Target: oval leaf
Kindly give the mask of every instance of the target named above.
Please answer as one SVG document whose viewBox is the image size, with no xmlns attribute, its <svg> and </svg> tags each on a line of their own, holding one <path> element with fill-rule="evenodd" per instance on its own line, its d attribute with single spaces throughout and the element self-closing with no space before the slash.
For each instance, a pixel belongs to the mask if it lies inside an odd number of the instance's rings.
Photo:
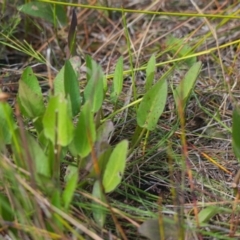
<svg viewBox="0 0 240 240">
<path fill-rule="evenodd" d="M 79 120 L 76 127 L 75 131 L 75 135 L 73 141 L 70 146 L 70 150 L 74 155 L 78 154 L 79 155 L 83 158 L 87 156 L 91 151 L 94 145 L 94 143 L 96 139 L 96 131 L 95 127 L 94 120 L 93 112 L 91 111 L 90 104 L 89 102 L 86 102 L 83 107 L 79 117 Z"/>
<path fill-rule="evenodd" d="M 88 73 L 87 74 L 90 78 L 84 91 L 84 99 L 85 101 L 89 101 L 91 103 L 90 107 L 91 109 L 94 113 L 98 111 L 102 105 L 103 100 L 104 96 L 104 88 L 103 84 L 104 79 L 102 70 L 101 68 L 95 61 L 88 57 L 89 64 L 91 67 L 91 69 L 87 68 Z"/>
<path fill-rule="evenodd" d="M 127 152 L 128 148 L 128 142 L 127 140 L 123 140 L 116 146 L 111 154 L 111 155 L 105 169 L 103 177 L 103 185 L 106 193 L 113 191 L 120 183 L 123 175 L 126 163 Z"/>
<path fill-rule="evenodd" d="M 176 37 L 171 36 L 167 39 L 166 44 L 167 48 L 170 48 L 170 51 L 175 55 L 177 54 L 178 57 L 184 57 L 188 55 L 193 54 L 193 50 L 191 46 L 186 43 L 184 39 L 174 38 Z M 192 58 L 185 59 L 184 61 L 190 68 L 195 62 L 196 64 L 197 59 L 196 57 L 190 57 Z"/>
<path fill-rule="evenodd" d="M 208 221 L 222 210 L 219 206 L 209 206 L 201 210 L 198 214 L 198 218 L 199 224 L 207 223 Z"/>
<path fill-rule="evenodd" d="M 18 101 L 20 101 L 21 106 L 24 108 L 24 112 L 28 117 L 33 118 L 37 117 L 43 114 L 45 109 L 43 98 L 40 86 L 37 78 L 30 67 L 27 67 L 24 71 L 19 82 Z"/>
<path fill-rule="evenodd" d="M 149 130 L 154 130 L 157 124 L 158 120 L 164 109 L 166 103 L 167 97 L 167 90 L 168 92 L 167 86 L 167 82 L 164 78 L 162 80 L 155 84 L 144 96 L 141 102 L 137 111 L 137 122 L 140 127 L 145 128 Z"/>
<path fill-rule="evenodd" d="M 52 5 L 46 3 L 34 1 L 27 3 L 19 7 L 18 10 L 24 13 L 34 17 L 38 17 L 43 19 L 53 24 L 56 22 L 57 22 L 55 18 L 56 16 L 62 25 L 66 25 L 67 23 L 66 10 L 65 12 L 64 6 L 58 5 L 55 6 L 55 10 L 53 12 Z"/>
<path fill-rule="evenodd" d="M 195 84 L 201 68 L 202 64 L 201 62 L 197 62 L 190 68 L 175 90 L 173 91 L 175 102 L 178 108 L 179 101 L 183 101 L 183 105 L 185 106 L 189 96 L 194 87 Z"/>
<path fill-rule="evenodd" d="M 112 88 L 111 97 L 112 102 L 116 103 L 118 97 L 122 91 L 123 83 L 123 57 L 121 56 L 118 61 L 116 65 L 115 72 L 114 70 L 113 84 Z"/>
<path fill-rule="evenodd" d="M 64 208 L 67 209 L 68 209 L 73 197 L 75 191 L 77 186 L 78 180 L 78 174 L 79 176 L 78 172 L 75 172 L 68 180 L 64 190 L 63 193 L 62 197 L 64 205 Z"/>
<path fill-rule="evenodd" d="M 73 136 L 73 125 L 71 119 L 71 114 L 69 110 L 69 106 L 67 100 L 62 97 L 64 96 L 58 95 L 50 98 L 46 111 L 44 115 L 43 120 L 44 134 L 46 138 L 50 139 L 53 144 L 57 143 L 58 145 L 65 146 L 69 144 L 72 140 Z"/>
<path fill-rule="evenodd" d="M 154 78 L 155 71 L 155 67 L 156 63 L 155 55 L 152 55 L 148 62 L 146 72 L 146 77 L 145 90 L 148 91 L 152 86 Z"/>
<path fill-rule="evenodd" d="M 73 117 L 74 116 L 78 114 L 80 110 L 80 106 L 81 102 L 79 86 L 78 79 L 72 65 L 68 59 L 65 64 L 64 71 L 64 88 L 66 96 L 67 99 L 69 97 L 71 105 Z"/>
<path fill-rule="evenodd" d="M 64 79 L 65 67 L 64 65 L 58 73 L 54 80 L 54 94 L 56 95 L 60 93 L 64 95 L 66 95 L 65 90 L 64 83 Z M 75 56 L 67 60 L 70 62 L 75 74 L 77 77 L 78 79 L 79 75 L 78 77 L 80 70 L 81 62 L 81 58 L 79 56 Z"/>
</svg>

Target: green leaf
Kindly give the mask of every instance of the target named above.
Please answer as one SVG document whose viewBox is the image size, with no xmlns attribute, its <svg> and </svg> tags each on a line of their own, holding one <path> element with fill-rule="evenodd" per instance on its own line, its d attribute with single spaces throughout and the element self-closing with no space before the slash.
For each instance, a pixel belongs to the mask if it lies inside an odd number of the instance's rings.
<svg viewBox="0 0 240 240">
<path fill-rule="evenodd" d="M 72 112 L 73 116 L 77 115 L 78 114 L 80 110 L 80 106 L 81 102 L 79 86 L 78 79 L 74 70 L 69 60 L 67 60 L 65 64 L 64 73 L 64 88 L 66 96 L 67 99 L 69 97 L 71 105 Z"/>
<path fill-rule="evenodd" d="M 103 173 L 104 170 L 110 156 L 112 149 L 108 142 L 109 138 L 109 135 L 113 132 L 114 128 L 113 123 L 110 121 L 105 121 L 97 130 L 97 135 L 96 140 L 94 146 L 95 155 L 98 161 L 98 165 L 101 172 Z M 88 177 L 96 177 L 98 176 L 95 171 L 95 170 L 92 166 L 93 161 L 92 156 L 91 152 L 87 158 L 88 164 L 87 166 L 91 166 L 86 170 L 91 172 L 89 174 L 90 176 Z"/>
<path fill-rule="evenodd" d="M 100 145 L 102 146 L 101 147 L 100 151 L 102 152 L 98 152 L 97 161 L 98 159 L 98 166 L 100 170 L 101 173 L 104 173 L 107 164 L 109 159 L 112 152 L 112 148 L 109 144 L 105 143 L 104 143 Z M 93 164 L 91 164 L 91 166 L 88 177 L 98 179 L 99 175 L 97 174 L 96 173 L 95 169 L 93 168 Z M 90 157 L 91 163 L 94 161 Z"/>
<path fill-rule="evenodd" d="M 0 212 L 1 218 L 5 221 L 14 221 L 15 212 L 12 206 L 12 204 L 10 200 L 9 199 L 9 198 L 5 193 L 1 192 L 0 195 Z"/>
<path fill-rule="evenodd" d="M 94 69 L 96 69 L 98 65 L 97 64 L 89 55 L 86 55 L 86 60 L 85 58 L 87 71 L 86 75 L 87 81 L 88 82 L 89 82 L 92 76 L 92 74 L 94 71 Z M 103 89 L 105 93 L 107 90 L 107 79 L 105 75 L 103 75 Z"/>
<path fill-rule="evenodd" d="M 76 190 L 78 181 L 78 174 L 79 176 L 78 172 L 75 172 L 69 179 L 66 184 L 65 188 L 63 192 L 62 199 L 63 199 L 64 207 L 65 209 L 69 209 L 69 206 L 73 198 L 75 190 Z"/>
<path fill-rule="evenodd" d="M 192 47 L 189 46 L 185 41 L 186 40 L 176 38 L 172 36 L 171 36 L 166 40 L 166 44 L 167 48 L 170 48 L 170 50 L 175 56 L 177 53 L 177 57 L 181 58 L 194 53 Z M 190 68 L 195 62 L 196 64 L 197 59 L 196 57 L 191 57 L 193 58 L 185 59 L 184 61 Z"/>
<path fill-rule="evenodd" d="M 64 178 L 65 183 L 68 182 L 73 175 L 78 172 L 78 168 L 77 166 L 69 165 L 68 164 Z"/>
<path fill-rule="evenodd" d="M 37 117 L 43 114 L 45 110 L 42 93 L 39 84 L 38 80 L 30 67 L 27 67 L 24 71 L 19 82 L 18 100 L 20 101 L 21 105 L 24 109 L 24 113 L 27 114 L 28 117 L 33 118 Z"/>
<path fill-rule="evenodd" d="M 110 96 L 113 103 L 117 103 L 116 102 L 119 96 L 122 91 L 123 83 L 123 57 L 121 56 L 118 60 L 114 73 L 113 82 L 112 91 Z"/>
<path fill-rule="evenodd" d="M 152 86 L 154 78 L 155 71 L 155 67 L 156 63 L 155 55 L 152 55 L 148 62 L 146 70 L 146 77 L 145 90 L 148 91 Z"/>
<path fill-rule="evenodd" d="M 50 139 L 53 144 L 57 143 L 58 145 L 65 146 L 69 144 L 72 140 L 73 136 L 73 125 L 71 119 L 71 114 L 69 110 L 69 105 L 66 99 L 61 95 L 57 95 L 50 98 L 49 101 L 46 111 L 44 115 L 43 120 L 44 134 L 46 138 Z"/>
<path fill-rule="evenodd" d="M 41 87 L 40 88 L 39 83 L 37 78 L 34 74 L 31 67 L 27 67 L 24 71 L 21 77 L 20 81 L 26 83 L 27 86 L 35 93 L 41 96 L 42 96 Z"/>
<path fill-rule="evenodd" d="M 92 205 L 92 211 L 94 219 L 99 226 L 102 227 L 103 227 L 106 219 L 106 210 L 102 205 L 98 204 L 93 201 Z M 106 201 L 105 197 L 101 189 L 101 187 L 99 181 L 95 181 L 93 188 L 92 195 L 95 198 L 100 200 L 105 203 Z"/>
<path fill-rule="evenodd" d="M 65 71 L 65 66 L 63 66 L 57 75 L 54 80 L 54 94 L 56 95 L 60 93 L 61 94 L 65 96 L 66 95 L 65 90 L 64 83 L 65 75 L 64 77 Z M 81 61 L 80 57 L 76 56 L 75 56 L 68 60 L 71 64 L 77 78 L 78 80 L 79 76 L 81 63 Z M 78 88 L 79 90 L 79 87 Z"/>
<path fill-rule="evenodd" d="M 14 157 L 13 158 L 17 166 L 29 170 L 29 166 L 27 166 L 28 162 L 26 159 L 31 160 L 32 167 L 34 171 L 34 172 L 31 173 L 36 177 L 37 177 L 36 173 L 42 175 L 40 176 L 50 177 L 51 175 L 51 167 L 47 157 L 44 152 L 40 145 L 33 136 L 31 136 L 28 132 L 23 129 L 22 132 L 25 137 L 26 141 L 24 141 L 19 129 L 16 129 L 14 133 L 15 141 L 13 141 L 11 146 L 13 153 Z"/>
<path fill-rule="evenodd" d="M 90 105 L 91 111 L 95 112 L 94 113 L 98 111 L 102 105 L 104 94 L 103 81 L 104 79 L 102 70 L 100 66 L 93 60 L 89 59 L 89 57 L 88 56 L 88 61 L 89 61 L 88 65 L 92 67 L 89 69 L 87 69 L 87 78 L 90 78 L 84 91 L 84 100 L 90 102 Z"/>
<path fill-rule="evenodd" d="M 185 107 L 185 106 L 190 94 L 194 87 L 198 76 L 201 69 L 202 63 L 200 62 L 198 62 L 193 65 L 192 66 L 188 71 L 177 87 L 173 92 L 174 98 L 178 109 L 179 102 L 182 101 L 183 106 Z"/>
<path fill-rule="evenodd" d="M 233 116 L 232 133 L 232 143 L 233 149 L 235 154 L 239 161 L 240 157 L 240 107 L 238 106 L 237 105 L 233 111 Z"/>
<path fill-rule="evenodd" d="M 92 73 L 94 69 L 97 65 L 95 61 L 90 57 L 92 56 L 86 55 L 86 60 L 85 58 L 87 71 L 86 74 L 86 78 L 88 83 L 89 82 L 91 78 L 92 74 Z"/>
<path fill-rule="evenodd" d="M 32 1 L 32 2 L 27 3 L 19 7 L 18 6 L 18 10 L 33 17 L 38 17 L 43 19 L 53 24 L 56 22 L 55 16 L 59 19 L 57 19 L 61 24 L 62 25 L 66 25 L 67 23 L 66 10 L 65 12 L 64 6 L 60 5 L 55 5 L 55 14 L 52 6 L 52 5 L 45 3 L 36 1 Z"/>
<path fill-rule="evenodd" d="M 213 217 L 220 212 L 221 208 L 218 206 L 209 206 L 201 210 L 198 214 L 198 220 L 200 224 L 200 225 L 204 223 L 206 223 Z"/>
<path fill-rule="evenodd" d="M 124 171 L 126 163 L 127 152 L 128 148 L 128 141 L 124 140 L 117 144 L 117 145 L 112 152 L 109 160 L 106 166 L 103 177 L 103 185 L 106 193 L 113 191 L 120 183 L 123 176 Z"/>
<path fill-rule="evenodd" d="M 30 154 L 31 154 L 31 158 L 35 163 L 35 168 L 37 173 L 43 175 L 47 177 L 51 177 L 51 168 L 48 159 L 44 153 L 43 149 L 40 147 L 38 142 L 30 135 L 26 133 L 29 150 Z M 23 148 L 24 150 L 24 145 Z"/>
<path fill-rule="evenodd" d="M 167 82 L 165 79 L 161 79 L 163 80 L 157 82 L 144 96 L 141 102 L 137 111 L 137 122 L 140 127 L 145 128 L 149 130 L 154 130 L 156 126 L 160 116 L 162 113 L 164 109 L 166 103 L 168 90 L 167 86 Z"/>
<path fill-rule="evenodd" d="M 10 144 L 11 142 L 12 137 L 14 129 L 16 128 L 16 125 L 14 121 L 13 116 L 12 108 L 8 104 L 4 102 L 0 102 L 0 151 L 1 149 L 2 144 Z"/>
<path fill-rule="evenodd" d="M 56 188 L 53 190 L 52 191 L 51 199 L 50 200 L 52 205 L 58 208 L 59 209 L 63 208 L 62 207 L 61 189 L 59 188 L 54 187 Z M 64 225 L 63 221 L 59 219 L 58 215 L 54 214 L 51 217 L 51 221 L 54 222 L 55 226 L 59 231 L 63 231 Z"/>
<path fill-rule="evenodd" d="M 83 158 L 87 156 L 91 151 L 93 146 L 96 139 L 96 131 L 94 121 L 94 117 L 90 107 L 90 103 L 86 102 L 82 108 L 77 125 L 75 131 L 75 135 L 73 141 L 70 146 L 70 151 L 76 154 L 78 154 Z"/>
</svg>

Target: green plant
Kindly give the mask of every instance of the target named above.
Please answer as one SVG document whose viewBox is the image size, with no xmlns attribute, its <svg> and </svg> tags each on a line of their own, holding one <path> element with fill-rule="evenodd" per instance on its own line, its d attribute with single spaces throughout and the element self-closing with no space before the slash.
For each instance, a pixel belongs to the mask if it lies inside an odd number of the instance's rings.
<svg viewBox="0 0 240 240">
<path fill-rule="evenodd" d="M 24 16 L 31 16 L 25 20 L 26 37 L 32 25 L 28 19 L 42 18 L 37 27 L 47 35 L 43 39 L 53 51 L 68 45 L 67 55 L 47 55 L 47 60 L 43 57 L 45 52 L 37 51 L 33 41 L 22 41 L 13 35 L 19 27 L 19 18 L 6 26 L 0 34 L 0 40 L 3 45 L 21 52 L 38 62 L 60 66 L 65 63 L 53 80 L 47 75 L 48 84 L 30 67 L 25 67 L 19 82 L 16 104 L 13 108 L 4 100 L 7 94 L 0 92 L 0 117 L 0 225 L 14 239 L 22 238 L 41 239 L 47 238 L 56 239 L 68 238 L 68 234 L 78 239 L 107 239 L 110 233 L 124 239 L 136 239 L 136 232 L 140 222 L 145 221 L 138 231 L 151 239 L 163 238 L 163 234 L 175 238 L 179 234 L 182 240 L 188 233 L 188 225 L 194 226 L 192 234 L 228 240 L 228 234 L 234 236 L 236 227 L 239 174 L 234 179 L 234 192 L 226 186 L 225 181 L 218 180 L 215 174 L 220 172 L 231 173 L 225 166 L 222 161 L 221 147 L 215 147 L 213 143 L 218 141 L 225 142 L 231 130 L 224 118 L 222 110 L 223 103 L 218 102 L 222 93 L 227 90 L 233 102 L 235 97 L 229 82 L 223 87 L 221 83 L 225 70 L 231 77 L 237 57 L 229 68 L 222 63 L 220 51 L 240 41 L 229 42 L 201 50 L 204 44 L 212 41 L 211 32 L 194 36 L 196 29 L 182 38 L 177 38 L 175 33 L 166 32 L 167 38 L 158 35 L 153 23 L 158 19 L 161 23 L 168 20 L 162 18 L 164 13 L 127 9 L 110 9 L 100 6 L 81 5 L 45 0 L 43 1 L 29 1 L 18 8 Z M 122 13 L 121 26 L 117 31 L 124 34 L 119 38 L 122 45 L 112 55 L 119 56 L 112 74 L 108 74 L 87 54 L 82 62 L 77 55 L 77 45 L 83 43 L 82 38 L 94 24 L 96 15 L 91 20 L 91 15 L 80 15 L 90 17 L 89 22 L 82 23 L 77 11 L 72 10 L 70 27 L 67 35 L 64 27 L 66 23 L 66 4 L 82 7 L 81 10 L 92 9 L 98 10 L 99 15 L 104 16 L 98 23 L 109 24 L 106 14 L 100 15 L 104 11 L 118 11 Z M 133 25 L 138 16 L 131 23 L 130 16 L 133 12 L 152 15 L 148 30 L 153 27 L 153 36 L 141 39 L 140 47 L 156 37 L 160 39 L 154 47 L 138 48 L 142 55 L 147 54 L 144 60 L 149 59 L 147 63 L 142 63 L 136 51 L 138 44 L 128 29 L 136 31 L 137 26 Z M 179 21 L 185 21 L 186 17 L 195 17 L 194 21 L 200 17 L 209 22 L 224 18 L 216 27 L 216 32 L 235 16 L 224 14 L 219 15 L 171 13 L 167 11 L 165 15 L 179 17 Z M 237 106 L 233 113 L 232 143 L 235 154 L 239 159 L 239 110 Z M 216 71 L 223 71 L 218 82 L 215 86 L 212 79 L 206 77 L 206 57 L 217 63 Z M 201 126 L 194 129 L 188 127 L 197 114 L 195 108 L 204 113 L 204 128 L 201 132 Z M 146 80 L 140 88 L 135 81 L 140 70 L 146 74 Z M 191 208 L 184 215 L 185 202 L 179 201 L 186 195 Z M 222 134 L 209 135 L 208 131 L 211 126 L 218 134 L 220 126 Z M 148 189 L 160 185 L 160 192 L 150 193 Z M 124 78 L 129 73 L 132 77 L 131 84 L 127 85 Z M 231 222 L 221 222 L 222 216 L 231 218 Z M 166 210 L 170 218 L 158 213 Z M 205 158 L 212 162 L 210 168 L 202 166 L 209 166 Z M 163 231 L 166 225 L 173 232 Z M 49 23 L 53 25 L 54 31 L 49 31 Z M 187 20 L 178 26 L 188 26 Z M 226 31 L 218 31 L 223 38 Z M 218 227 L 212 229 L 209 221 Z M 199 22 L 198 30 L 203 26 L 203 22 Z M 227 204 L 221 208 L 215 204 Z M 44 93 L 47 84 L 50 90 Z M 4 9 L 9 5 L 4 1 Z M 175 206 L 169 213 L 170 206 Z M 44 21 L 48 22 L 46 30 Z M 90 32 L 94 34 L 94 26 Z"/>
</svg>

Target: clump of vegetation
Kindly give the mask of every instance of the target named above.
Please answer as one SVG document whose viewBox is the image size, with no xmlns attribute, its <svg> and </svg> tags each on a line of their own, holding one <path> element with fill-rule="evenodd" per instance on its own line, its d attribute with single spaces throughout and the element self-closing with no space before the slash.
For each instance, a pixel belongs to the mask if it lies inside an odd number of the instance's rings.
<svg viewBox="0 0 240 240">
<path fill-rule="evenodd" d="M 238 82 L 232 82 L 237 75 L 237 57 L 239 40 L 226 37 L 226 27 L 239 18 L 234 11 L 236 3 L 229 3 L 228 8 L 220 1 L 218 8 L 213 14 L 203 14 L 204 5 L 180 5 L 173 9 L 168 4 L 159 7 L 175 11 L 159 12 L 155 2 L 148 5 L 141 11 L 126 1 L 124 8 L 113 8 L 102 5 L 83 5 L 64 2 L 34 1 L 23 3 L 2 1 L 2 21 L 4 27 L 0 34 L 1 51 L 5 57 L 1 58 L 0 125 L 0 215 L 1 235 L 6 238 L 19 239 L 144 239 L 230 239 L 239 235 L 238 223 L 239 177 L 236 166 L 240 157 L 240 110 L 237 104 Z M 156 27 L 160 22 L 167 33 L 156 32 Z M 237 38 L 237 27 L 229 27 L 229 32 Z M 9 13 L 16 13 L 15 17 L 9 22 Z M 116 34 L 109 30 L 109 25 L 114 27 Z M 209 5 L 209 11 L 215 9 L 216 5 Z M 193 6 L 197 14 L 189 13 Z M 174 30 L 167 30 L 166 25 Z M 231 56 L 234 62 L 228 61 Z M 10 56 L 15 56 L 13 62 Z"/>
</svg>

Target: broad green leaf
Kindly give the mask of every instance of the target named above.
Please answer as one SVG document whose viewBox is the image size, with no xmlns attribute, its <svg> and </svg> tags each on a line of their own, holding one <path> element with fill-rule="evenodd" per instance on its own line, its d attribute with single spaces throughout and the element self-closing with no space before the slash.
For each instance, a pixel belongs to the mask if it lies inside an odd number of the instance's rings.
<svg viewBox="0 0 240 240">
<path fill-rule="evenodd" d="M 128 147 L 128 141 L 124 140 L 119 143 L 116 146 L 112 152 L 109 160 L 106 166 L 103 177 L 103 185 L 106 193 L 108 193 L 114 190 L 120 183 L 124 173 L 126 162 L 127 153 Z"/>
<path fill-rule="evenodd" d="M 206 223 L 213 217 L 217 214 L 220 213 L 221 209 L 219 206 L 209 206 L 201 210 L 198 214 L 198 220 L 200 225 L 204 223 Z"/>
<path fill-rule="evenodd" d="M 70 146 L 70 150 L 74 153 L 78 154 L 79 155 L 83 158 L 87 156 L 91 151 L 94 145 L 94 143 L 96 139 L 96 131 L 95 127 L 94 120 L 93 112 L 91 111 L 90 104 L 89 102 L 86 102 L 82 108 L 77 125 L 75 131 L 75 135 L 73 140 Z"/>
<path fill-rule="evenodd" d="M 95 70 L 98 66 L 96 62 L 88 55 L 86 55 L 86 64 L 87 72 L 86 74 L 87 82 L 89 82 L 91 78 L 93 71 L 94 73 L 94 68 Z M 103 75 L 103 89 L 105 94 L 107 90 L 108 85 L 107 87 L 107 79 L 105 75 Z"/>
<path fill-rule="evenodd" d="M 185 106 L 190 94 L 194 87 L 198 76 L 201 69 L 202 63 L 200 62 L 196 62 L 198 63 L 193 64 L 191 68 L 188 71 L 177 87 L 173 92 L 174 97 L 176 105 L 178 106 L 180 101 L 182 101 L 184 108 Z"/>
<path fill-rule="evenodd" d="M 115 72 L 114 70 L 113 84 L 111 94 L 111 101 L 115 104 L 119 96 L 122 91 L 123 83 L 123 57 L 121 56 L 118 61 L 116 65 Z"/>
<path fill-rule="evenodd" d="M 64 6 L 60 5 L 55 5 L 55 14 L 51 4 L 36 1 L 32 1 L 32 2 L 27 3 L 19 7 L 18 6 L 18 10 L 33 17 L 38 17 L 43 19 L 53 24 L 58 20 L 62 25 L 66 25 L 67 23 L 66 10 L 65 12 Z M 56 15 L 57 19 L 53 19 Z"/>
<path fill-rule="evenodd" d="M 51 197 L 51 204 L 59 209 L 63 208 L 62 207 L 61 189 L 59 188 L 54 188 L 56 189 L 52 190 L 52 195 L 50 195 Z M 58 216 L 53 214 L 51 217 L 52 223 L 53 221 L 56 226 L 54 227 L 57 227 L 59 231 L 62 231 L 64 227 L 64 223 L 58 218 L 60 217 L 56 217 Z"/>
<path fill-rule="evenodd" d="M 65 66 L 63 66 L 55 78 L 54 81 L 53 86 L 54 84 L 54 94 L 56 95 L 60 93 L 61 94 L 65 96 L 66 95 L 64 86 L 64 82 Z M 74 56 L 68 60 L 71 64 L 77 78 L 79 78 L 81 62 L 81 58 L 77 56 Z M 78 88 L 79 90 L 79 87 Z"/>
<path fill-rule="evenodd" d="M 12 137 L 14 129 L 16 128 L 16 125 L 14 121 L 13 116 L 12 108 L 8 104 L 4 102 L 0 102 L 0 151 L 1 149 L 1 145 L 4 144 L 10 144 L 11 142 Z"/>
<path fill-rule="evenodd" d="M 90 79 L 87 84 L 84 91 L 84 100 L 90 102 L 90 105 L 91 111 L 95 112 L 94 113 L 98 111 L 102 105 L 104 95 L 103 82 L 104 76 L 103 78 L 103 73 L 101 67 L 97 65 L 95 61 L 92 60 L 91 65 L 92 68 L 91 69 L 87 69 L 87 75 L 89 75 Z"/>
<path fill-rule="evenodd" d="M 155 71 L 155 67 L 156 63 L 155 55 L 152 55 L 148 62 L 146 70 L 146 77 L 145 90 L 148 91 L 152 86 L 154 78 Z"/>
<path fill-rule="evenodd" d="M 20 101 L 21 107 L 25 110 L 21 112 L 23 114 L 30 118 L 35 118 L 42 115 L 43 114 L 45 109 L 42 96 L 40 96 L 32 91 L 27 84 L 23 82 L 20 79 L 19 84 L 19 90 L 18 94 L 19 94 L 18 100 Z"/>
<path fill-rule="evenodd" d="M 33 118 L 37 117 L 43 114 L 45 110 L 42 93 L 39 84 L 38 80 L 30 67 L 27 67 L 24 71 L 19 82 L 18 100 L 20 101 L 21 105 L 24 109 L 24 113 L 27 114 L 28 117 Z"/>
<path fill-rule="evenodd" d="M 170 50 L 174 55 L 177 54 L 177 57 L 181 58 L 194 53 L 192 48 L 186 43 L 185 43 L 184 39 L 179 39 L 172 36 L 170 36 L 166 41 L 166 45 L 169 50 L 170 47 Z M 192 57 L 183 61 L 190 67 L 195 63 L 196 63 L 197 59 L 196 57 Z"/>
<path fill-rule="evenodd" d="M 69 179 L 66 184 L 65 188 L 63 192 L 62 198 L 63 200 L 65 210 L 66 209 L 68 209 L 71 202 L 73 198 L 75 190 L 76 190 L 78 181 L 78 174 L 79 176 L 78 172 L 75 172 Z"/>
<path fill-rule="evenodd" d="M 61 95 L 57 95 L 57 96 L 50 97 L 48 105 L 43 118 L 44 136 L 45 134 L 46 138 L 50 139 L 53 144 L 57 144 L 62 146 L 66 146 L 72 141 L 73 135 L 73 124 L 71 118 L 71 114 L 69 110 L 69 105 L 66 99 Z"/>
<path fill-rule="evenodd" d="M 94 201 L 93 200 L 92 207 L 92 211 L 94 219 L 99 226 L 102 227 L 103 227 L 106 219 L 106 210 L 102 205 L 98 204 Z M 92 195 L 93 197 L 98 199 L 105 203 L 106 201 L 105 197 L 101 189 L 101 187 L 99 182 L 98 180 L 94 183 Z"/>
<path fill-rule="evenodd" d="M 46 177 L 50 177 L 51 175 L 50 163 L 49 163 L 48 159 L 43 150 L 33 136 L 31 136 L 28 132 L 23 130 L 23 133 L 25 137 L 26 141 L 26 142 L 22 141 L 22 139 L 19 128 L 18 130 L 17 128 L 14 133 L 15 141 L 12 142 L 12 149 L 14 157 L 13 158 L 17 166 L 25 169 L 29 170 L 29 165 L 25 165 L 29 162 L 24 159 L 32 160 L 31 161 L 32 167 L 34 171 L 34 172 L 31 173 L 34 174 L 36 178 L 37 177 L 36 173 L 37 173 Z"/>
<path fill-rule="evenodd" d="M 78 168 L 77 166 L 69 165 L 68 164 L 64 178 L 65 183 L 68 182 L 73 175 L 78 172 Z"/>
<path fill-rule="evenodd" d="M 42 96 L 41 87 L 40 88 L 39 83 L 37 78 L 34 74 L 31 67 L 27 67 L 24 71 L 21 77 L 20 81 L 26 83 L 27 86 L 35 93 L 41 96 Z"/>
<path fill-rule="evenodd" d="M 67 99 L 69 97 L 71 105 L 72 112 L 73 116 L 77 115 L 79 113 L 80 109 L 81 100 L 80 95 L 80 91 L 79 86 L 78 79 L 74 70 L 69 60 L 67 60 L 65 64 L 64 71 L 64 88 L 66 96 Z"/>
<path fill-rule="evenodd" d="M 86 55 L 86 60 L 85 58 L 86 62 L 86 66 L 87 70 L 86 75 L 87 82 L 89 82 L 91 78 L 94 68 L 98 67 L 97 66 L 97 63 L 88 55 Z"/>
<path fill-rule="evenodd" d="M 233 111 L 233 116 L 232 133 L 232 143 L 233 149 L 235 154 L 239 161 L 240 159 L 240 107 L 238 106 L 237 105 Z"/>
<path fill-rule="evenodd" d="M 39 146 L 39 144 L 33 137 L 26 133 L 27 137 L 28 145 L 32 160 L 35 162 L 35 166 L 36 172 L 47 177 L 51 177 L 51 168 L 48 159 L 44 153 L 43 149 Z M 23 148 L 24 150 L 24 145 Z"/>
<path fill-rule="evenodd" d="M 168 90 L 167 86 L 167 82 L 165 79 L 161 79 L 163 80 L 157 82 L 144 96 L 141 102 L 137 111 L 137 122 L 140 127 L 145 128 L 148 130 L 154 130 L 161 115 L 164 109 L 166 103 Z"/>
</svg>

